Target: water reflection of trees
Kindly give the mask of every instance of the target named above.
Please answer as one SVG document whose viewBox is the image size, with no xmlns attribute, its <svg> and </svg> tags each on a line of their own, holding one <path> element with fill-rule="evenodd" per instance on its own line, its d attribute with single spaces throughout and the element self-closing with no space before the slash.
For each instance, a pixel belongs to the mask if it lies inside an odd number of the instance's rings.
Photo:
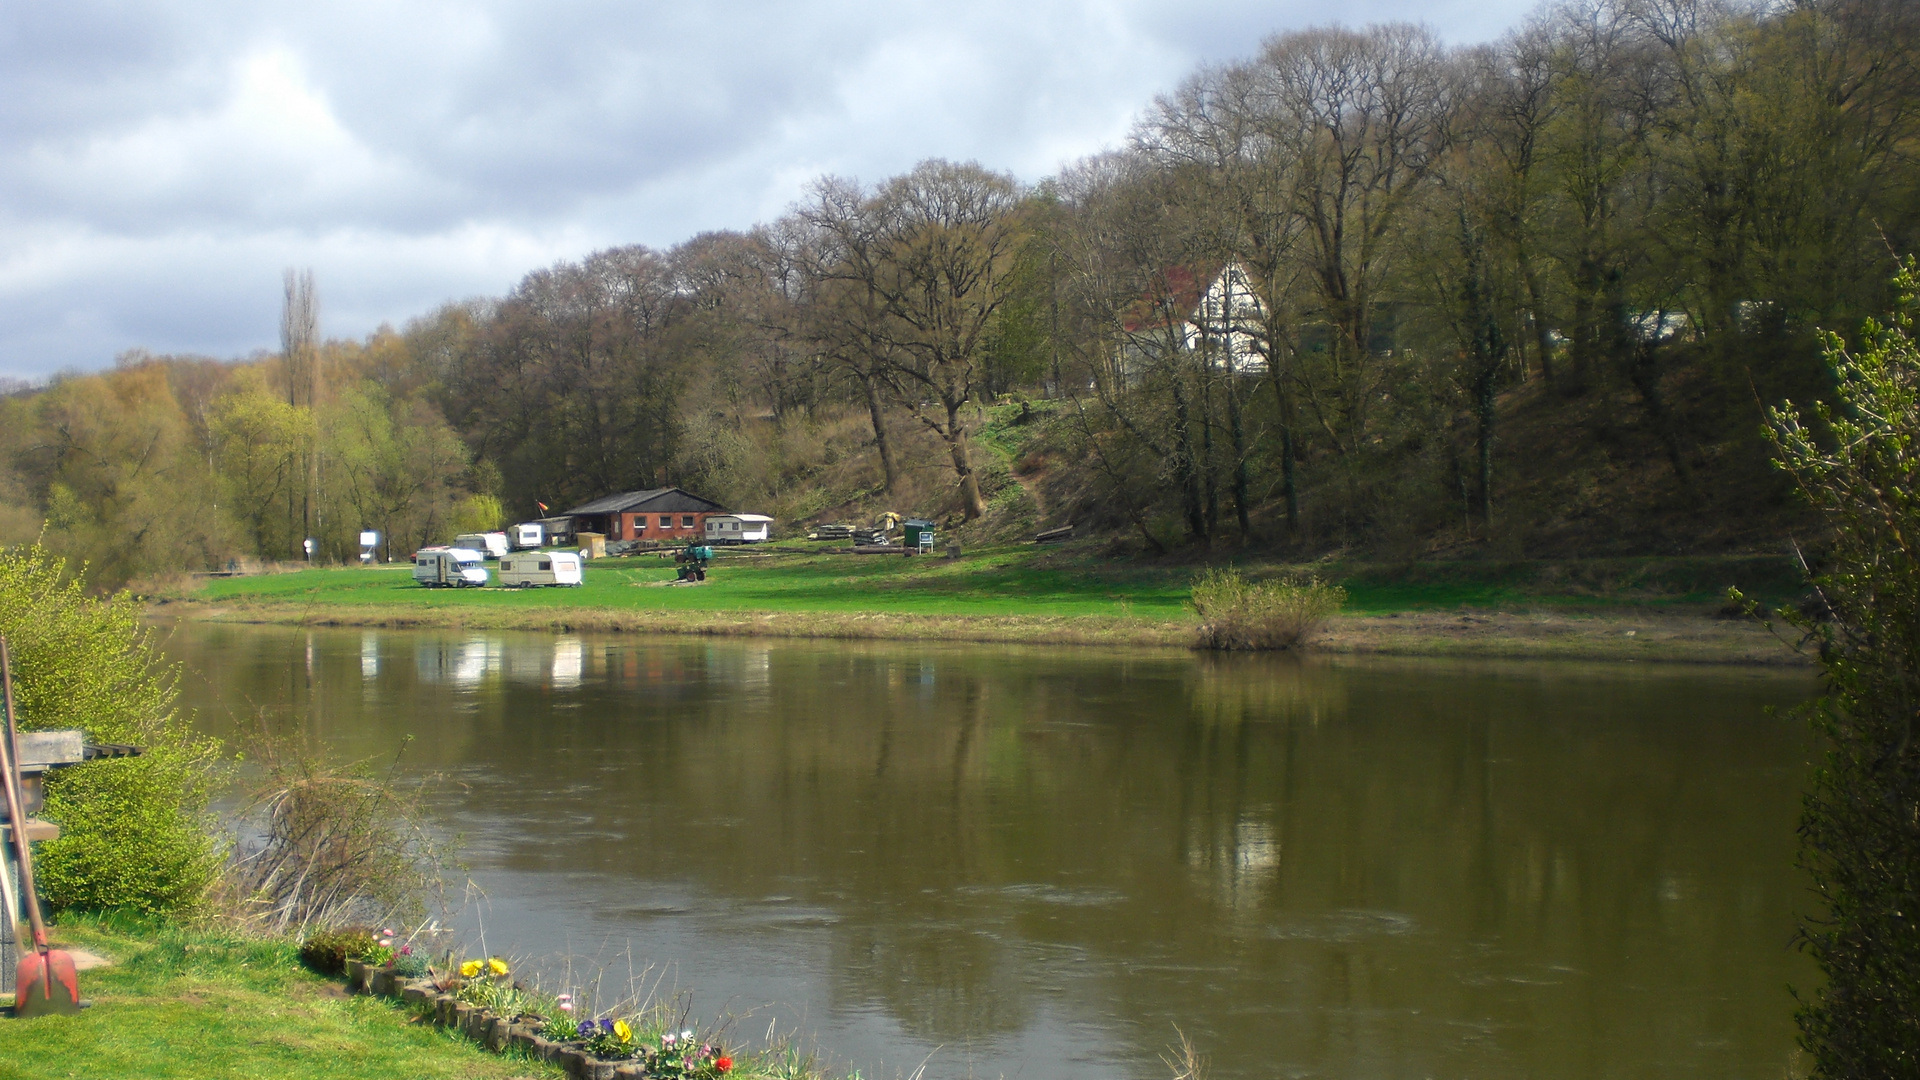
<svg viewBox="0 0 1920 1080">
<path fill-rule="evenodd" d="M 505 867 L 529 872 L 598 871 L 616 881 L 684 882 L 690 894 L 747 902 L 776 894 L 834 915 L 825 926 L 836 1009 L 880 1008 L 930 1043 L 1008 1036 L 1063 1010 L 1087 1022 L 1136 1024 L 1145 1061 L 1177 1020 L 1227 1057 L 1268 1047 L 1276 1070 L 1552 1074 L 1679 1063 L 1697 1072 L 1742 1071 L 1745 1048 L 1790 1040 L 1791 1025 L 1774 996 L 1795 962 L 1774 948 L 1799 885 L 1788 867 L 1798 748 L 1791 727 L 1760 722 L 1759 705 L 1784 695 L 1729 679 L 1594 677 L 1542 668 L 1470 669 L 977 649 L 445 634 L 382 638 L 369 691 L 367 640 L 357 634 L 313 651 L 239 640 L 217 651 L 248 670 L 253 695 L 309 706 L 341 747 L 369 747 L 403 729 L 417 735 L 422 768 L 463 769 L 472 786 L 462 812 L 502 823 Z"/>
</svg>

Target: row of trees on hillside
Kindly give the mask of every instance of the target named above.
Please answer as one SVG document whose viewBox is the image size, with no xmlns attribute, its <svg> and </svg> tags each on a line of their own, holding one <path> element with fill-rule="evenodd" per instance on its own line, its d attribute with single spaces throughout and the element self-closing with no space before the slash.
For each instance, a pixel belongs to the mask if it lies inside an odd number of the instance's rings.
<svg viewBox="0 0 1920 1080">
<path fill-rule="evenodd" d="M 1728 437 L 1760 460 L 1755 400 L 1820 391 L 1816 326 L 1849 326 L 1884 299 L 1891 247 L 1906 246 L 1915 227 L 1915 13 L 1892 0 L 1830 0 L 1782 8 L 1658 0 L 1581 0 L 1549 8 L 1495 45 L 1457 50 L 1415 25 L 1313 30 L 1274 37 L 1250 61 L 1200 72 L 1146 111 L 1127 148 L 1077 163 L 1032 190 L 978 165 L 933 161 L 877 185 L 825 178 L 785 217 L 744 234 L 708 234 L 667 252 L 623 248 L 533 275 L 501 302 L 447 309 L 412 330 L 435 357 L 448 417 L 521 494 L 581 495 L 672 480 L 698 483 L 725 453 L 702 416 L 790 423 L 842 408 L 865 414 L 882 487 L 898 483 L 901 428 L 936 438 L 951 476 L 950 510 L 968 519 L 985 512 L 973 445 L 981 403 L 1012 391 L 1059 398 L 1097 496 L 1081 511 L 1175 541 L 1148 525 L 1171 514 L 1188 540 L 1259 533 L 1355 539 L 1411 505 L 1466 502 L 1483 531 L 1496 519 L 1499 396 L 1526 382 L 1571 413 L 1629 408 L 1684 492 Z M 1194 314 L 1225 268 L 1249 295 L 1222 326 Z M 1250 342 L 1254 363 L 1222 361 L 1238 340 Z"/>
<path fill-rule="evenodd" d="M 1416 25 L 1315 29 L 1272 37 L 1247 61 L 1199 71 L 1144 112 L 1125 148 L 1077 162 L 1032 188 L 980 165 L 933 161 L 875 185 L 826 177 L 779 220 L 658 250 L 622 247 L 532 273 L 505 297 L 454 304 L 360 345 L 330 344 L 309 368 L 290 333 L 280 369 L 129 365 L 96 381 L 72 380 L 10 406 L 11 502 L 40 509 L 58 528 L 125 535 L 140 505 L 183 506 L 160 481 L 136 498 L 101 476 L 145 460 L 135 446 L 81 447 L 65 409 L 124 409 L 113 438 L 140 442 L 134 419 L 166 429 L 175 492 L 221 492 L 229 544 L 276 555 L 316 521 L 428 537 L 463 499 L 497 496 L 518 517 L 614 491 L 672 483 L 794 515 L 903 494 L 964 521 L 988 516 L 1007 469 L 981 457 L 982 406 L 1010 395 L 1044 399 L 1045 445 L 1074 477 L 1052 514 L 1133 531 L 1150 548 L 1216 540 L 1348 544 L 1444 528 L 1483 541 L 1503 525 L 1504 425 L 1522 401 L 1561 442 L 1595 441 L 1660 462 L 1677 503 L 1709 501 L 1742 462 L 1764 477 L 1759 403 L 1826 394 L 1816 327 L 1848 327 L 1885 302 L 1893 250 L 1913 246 L 1920 207 L 1920 11 L 1900 0 L 1806 0 L 1788 5 L 1671 0 L 1562 0 L 1494 44 L 1454 49 Z"/>
</svg>

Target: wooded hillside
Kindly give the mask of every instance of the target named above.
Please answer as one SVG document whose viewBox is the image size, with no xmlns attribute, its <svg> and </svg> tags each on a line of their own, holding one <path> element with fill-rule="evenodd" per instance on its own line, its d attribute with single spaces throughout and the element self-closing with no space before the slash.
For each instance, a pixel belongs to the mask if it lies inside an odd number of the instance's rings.
<svg viewBox="0 0 1920 1080">
<path fill-rule="evenodd" d="M 1565 555 L 1764 549 L 1801 521 L 1760 439 L 1763 405 L 1829 395 L 1816 330 L 1851 331 L 1888 301 L 1895 256 L 1920 242 L 1920 8 L 1900 0 L 1821 0 L 1749 6 L 1682 0 L 1585 0 L 1550 7 L 1494 45 L 1452 49 L 1420 27 L 1322 28 L 1273 37 L 1245 62 L 1199 72 L 1144 111 L 1126 148 L 1075 163 L 1030 189 L 982 165 L 933 160 L 878 184 L 822 178 L 782 218 L 744 232 L 704 234 L 668 250 L 619 247 L 531 273 L 506 296 L 452 304 L 362 341 L 319 341 L 311 280 L 289 277 L 281 354 L 234 362 L 127 355 L 107 374 L 67 377 L 0 402 L 0 542 L 33 539 L 93 560 L 99 582 L 253 556 L 287 560 L 313 535 L 324 558 L 348 558 L 363 527 L 391 536 L 395 551 L 619 490 L 674 484 L 780 519 L 858 519 L 880 508 L 943 517 L 982 539 L 1072 521 L 1137 552 L 1267 548 L 1293 553 Z"/>
</svg>

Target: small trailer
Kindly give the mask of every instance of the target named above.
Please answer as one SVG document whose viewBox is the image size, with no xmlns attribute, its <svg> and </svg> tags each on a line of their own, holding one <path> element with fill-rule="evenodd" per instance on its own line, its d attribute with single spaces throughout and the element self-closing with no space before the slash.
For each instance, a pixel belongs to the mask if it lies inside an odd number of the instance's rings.
<svg viewBox="0 0 1920 1080">
<path fill-rule="evenodd" d="M 764 542 L 770 539 L 770 527 L 773 521 L 770 516 L 755 514 L 725 514 L 707 516 L 704 524 L 706 541 L 710 544 L 738 544 Z"/>
<path fill-rule="evenodd" d="M 442 548 L 423 548 L 415 555 L 413 575 L 415 581 L 426 587 L 483 587 L 489 582 L 483 556 L 479 551 L 462 548 Z"/>
<path fill-rule="evenodd" d="M 569 552 L 522 552 L 503 557 L 499 564 L 499 583 L 503 586 L 521 588 L 540 586 L 560 586 L 579 587 L 583 582 L 582 560 L 578 554 Z"/>
<path fill-rule="evenodd" d="M 515 524 L 508 529 L 509 546 L 516 551 L 536 549 L 545 546 L 547 537 L 546 527 L 538 521 Z"/>
<path fill-rule="evenodd" d="M 505 532 L 464 533 L 455 537 L 452 547 L 456 549 L 466 549 L 480 552 L 486 559 L 497 559 L 507 554 L 511 550 L 508 537 Z"/>
</svg>

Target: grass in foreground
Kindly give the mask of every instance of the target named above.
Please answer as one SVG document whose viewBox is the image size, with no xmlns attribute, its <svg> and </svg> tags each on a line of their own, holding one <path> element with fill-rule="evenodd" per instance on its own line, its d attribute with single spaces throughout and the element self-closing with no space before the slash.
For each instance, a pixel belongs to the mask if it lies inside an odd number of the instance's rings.
<svg viewBox="0 0 1920 1080">
<path fill-rule="evenodd" d="M 55 940 L 110 958 L 114 966 L 81 972 L 81 989 L 94 1006 L 78 1016 L 0 1021 L 0 1076 L 43 1078 L 225 1078 L 319 1080 L 373 1077 L 460 1078 L 559 1077 L 558 1069 L 522 1056 L 492 1054 L 461 1038 L 415 1022 L 396 1005 L 371 998 L 346 996 L 338 982 L 317 977 L 299 964 L 292 942 L 255 940 L 213 932 L 78 919 L 56 927 Z"/>
</svg>

